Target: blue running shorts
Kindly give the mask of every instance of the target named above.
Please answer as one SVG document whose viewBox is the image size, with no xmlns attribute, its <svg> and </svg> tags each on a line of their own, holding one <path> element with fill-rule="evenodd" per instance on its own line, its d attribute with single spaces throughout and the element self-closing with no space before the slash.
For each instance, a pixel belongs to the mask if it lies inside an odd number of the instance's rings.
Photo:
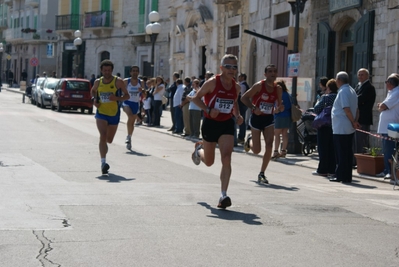
<svg viewBox="0 0 399 267">
<path fill-rule="evenodd" d="M 124 101 L 122 105 L 124 107 L 130 107 L 131 110 L 133 114 L 138 114 L 139 108 L 139 103 L 137 102 L 128 101 Z"/>
<path fill-rule="evenodd" d="M 108 125 L 118 125 L 120 121 L 120 111 L 118 108 L 118 111 L 116 115 L 114 116 L 110 116 L 99 113 L 97 109 L 97 111 L 95 117 L 97 119 L 99 119 L 104 120 L 108 122 Z"/>
</svg>

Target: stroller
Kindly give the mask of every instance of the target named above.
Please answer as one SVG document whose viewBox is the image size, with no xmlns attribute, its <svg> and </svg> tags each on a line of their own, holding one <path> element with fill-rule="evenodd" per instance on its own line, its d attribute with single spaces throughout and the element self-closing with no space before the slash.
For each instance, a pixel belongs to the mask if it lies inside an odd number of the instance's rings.
<svg viewBox="0 0 399 267">
<path fill-rule="evenodd" d="M 306 156 L 312 153 L 316 150 L 317 142 L 317 129 L 316 129 L 312 127 L 312 123 L 316 116 L 313 112 L 313 108 L 306 110 L 303 114 L 301 119 L 297 125 L 297 131 L 299 140 L 302 145 L 302 153 Z"/>
</svg>

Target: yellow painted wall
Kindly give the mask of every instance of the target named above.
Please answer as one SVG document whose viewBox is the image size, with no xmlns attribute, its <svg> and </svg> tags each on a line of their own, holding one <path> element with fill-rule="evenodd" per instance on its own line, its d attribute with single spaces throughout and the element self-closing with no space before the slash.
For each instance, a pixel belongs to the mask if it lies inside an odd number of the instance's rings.
<svg viewBox="0 0 399 267">
<path fill-rule="evenodd" d="M 89 7 L 89 1 L 81 1 L 81 5 L 80 14 L 84 14 L 86 12 L 90 12 Z"/>
<path fill-rule="evenodd" d="M 71 13 L 70 6 L 71 8 L 71 1 L 69 0 L 59 0 L 59 15 L 66 15 Z"/>
<path fill-rule="evenodd" d="M 100 11 L 101 4 L 101 0 L 91 0 L 92 2 L 92 10 L 91 10 L 92 12 L 96 11 Z"/>
</svg>

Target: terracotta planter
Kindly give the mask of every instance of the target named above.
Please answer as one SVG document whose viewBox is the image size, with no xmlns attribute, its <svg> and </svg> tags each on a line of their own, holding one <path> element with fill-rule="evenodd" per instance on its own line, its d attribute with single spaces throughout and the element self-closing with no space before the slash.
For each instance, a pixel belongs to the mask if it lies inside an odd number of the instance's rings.
<svg viewBox="0 0 399 267">
<path fill-rule="evenodd" d="M 356 158 L 357 162 L 357 171 L 359 174 L 363 174 L 373 176 L 380 173 L 384 171 L 384 157 L 383 155 L 377 156 L 373 156 L 365 154 L 353 154 Z"/>
</svg>

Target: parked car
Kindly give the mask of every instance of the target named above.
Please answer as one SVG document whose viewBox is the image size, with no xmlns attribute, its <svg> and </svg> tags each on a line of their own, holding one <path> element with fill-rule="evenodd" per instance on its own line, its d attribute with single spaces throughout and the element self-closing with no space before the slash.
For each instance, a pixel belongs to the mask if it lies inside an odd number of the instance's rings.
<svg viewBox="0 0 399 267">
<path fill-rule="evenodd" d="M 45 79 L 45 77 L 39 77 L 36 82 L 36 84 L 32 84 L 32 99 L 31 103 L 34 105 L 37 105 L 37 91 L 40 87 L 44 81 Z"/>
<path fill-rule="evenodd" d="M 42 84 L 39 88 L 35 89 L 37 90 L 37 106 L 43 108 L 44 108 L 51 105 L 51 102 L 52 96 L 54 92 L 55 87 L 59 81 L 61 79 L 55 78 L 45 78 L 44 82 Z"/>
<path fill-rule="evenodd" d="M 60 112 L 63 110 L 75 110 L 80 109 L 81 113 L 84 113 L 87 109 L 89 114 L 93 114 L 93 104 L 91 100 L 91 85 L 90 81 L 86 79 L 72 78 L 61 78 L 55 88 L 51 103 L 51 109 Z"/>
</svg>

